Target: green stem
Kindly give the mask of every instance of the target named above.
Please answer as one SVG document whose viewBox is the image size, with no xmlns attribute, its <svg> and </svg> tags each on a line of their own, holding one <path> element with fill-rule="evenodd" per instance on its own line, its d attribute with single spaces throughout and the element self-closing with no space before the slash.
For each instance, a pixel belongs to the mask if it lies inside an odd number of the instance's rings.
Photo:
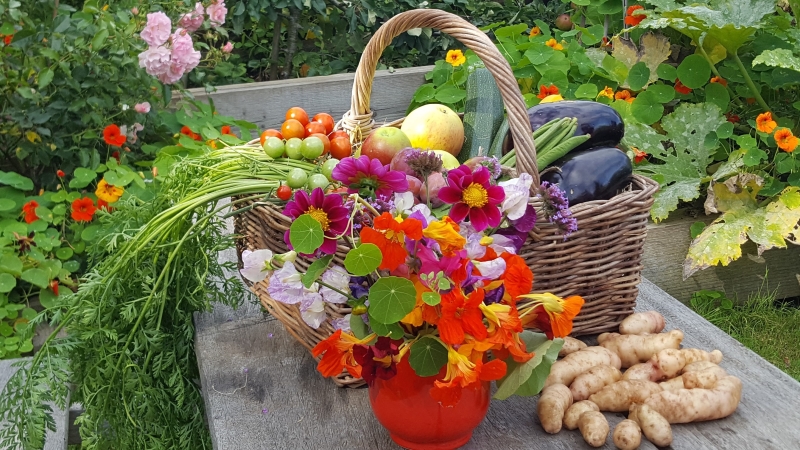
<svg viewBox="0 0 800 450">
<path fill-rule="evenodd" d="M 317 283 L 324 287 L 326 287 L 342 295 L 346 296 L 349 300 L 358 301 L 358 299 L 357 299 L 350 294 L 344 292 L 336 288 L 331 285 L 324 282 L 319 279 L 315 281 Z"/>
<path fill-rule="evenodd" d="M 746 83 L 753 94 L 756 100 L 765 112 L 771 112 L 769 107 L 764 100 L 747 71 L 739 57 L 737 53 L 733 52 L 732 56 L 737 66 L 745 79 Z"/>
<path fill-rule="evenodd" d="M 697 45 L 697 47 L 701 53 L 702 56 L 706 59 L 710 66 L 711 70 L 715 75 L 721 79 L 725 79 L 721 75 L 702 45 Z M 741 99 L 738 96 L 733 89 L 728 86 L 725 86 L 728 91 L 731 98 L 735 101 L 737 106 L 741 107 L 742 105 Z"/>
</svg>

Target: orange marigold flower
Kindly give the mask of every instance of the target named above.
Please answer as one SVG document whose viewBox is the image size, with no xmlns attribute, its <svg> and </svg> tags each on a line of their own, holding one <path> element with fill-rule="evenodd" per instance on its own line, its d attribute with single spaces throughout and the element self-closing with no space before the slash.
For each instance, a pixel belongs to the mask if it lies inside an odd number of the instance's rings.
<svg viewBox="0 0 800 450">
<path fill-rule="evenodd" d="M 116 147 L 120 147 L 126 142 L 127 138 L 123 133 L 122 135 L 120 128 L 116 124 L 112 124 L 104 127 L 103 133 L 104 141 L 109 145 Z"/>
<path fill-rule="evenodd" d="M 632 147 L 632 148 L 634 155 L 634 160 L 635 164 L 638 164 L 645 160 L 648 155 L 646 152 L 642 151 L 635 147 Z"/>
<path fill-rule="evenodd" d="M 441 297 L 441 316 L 437 325 L 442 341 L 448 344 L 455 345 L 462 344 L 466 337 L 464 333 L 468 333 L 477 340 L 484 340 L 487 336 L 487 329 L 483 322 L 483 317 L 479 305 L 484 301 L 484 289 L 477 289 L 465 297 L 460 288 L 456 287 Z"/>
<path fill-rule="evenodd" d="M 366 340 L 359 340 L 348 333 L 343 333 L 340 328 L 330 336 L 317 344 L 312 350 L 312 356 L 317 357 L 322 356 L 318 364 L 317 369 L 323 376 L 327 377 L 338 376 L 345 368 L 353 377 L 361 378 L 361 367 L 357 362 L 353 354 L 353 346 L 365 343 L 375 337 L 374 333 L 364 338 Z"/>
<path fill-rule="evenodd" d="M 680 80 L 676 79 L 674 87 L 675 91 L 681 94 L 685 95 L 691 93 L 692 90 L 681 83 Z"/>
<path fill-rule="evenodd" d="M 423 236 L 422 227 L 422 223 L 416 219 L 406 219 L 399 222 L 387 212 L 385 212 L 374 220 L 373 227 L 364 227 L 360 234 L 362 242 L 376 244 L 381 251 L 383 256 L 379 269 L 394 270 L 402 264 L 404 264 L 407 256 L 407 251 L 405 247 L 405 235 L 414 240 L 420 240 Z"/>
<path fill-rule="evenodd" d="M 769 134 L 773 132 L 777 126 L 777 123 L 773 119 L 770 111 L 761 114 L 757 116 L 756 121 L 756 127 L 758 131 Z"/>
<path fill-rule="evenodd" d="M 460 226 L 448 216 L 445 216 L 442 220 L 431 222 L 423 231 L 423 236 L 435 240 L 440 246 L 443 256 L 451 256 L 456 252 L 464 248 L 466 244 L 466 238 L 459 234 Z"/>
<path fill-rule="evenodd" d="M 535 301 L 528 308 L 532 309 L 531 313 L 536 313 L 535 323 L 538 328 L 545 332 L 548 338 L 565 337 L 571 332 L 573 324 L 573 320 L 580 311 L 584 303 L 584 299 L 579 296 L 571 296 L 563 299 L 551 293 L 546 293 L 542 294 L 529 294 L 521 296 Z"/>
<path fill-rule="evenodd" d="M 786 128 L 781 128 L 775 131 L 774 138 L 778 147 L 783 150 L 789 153 L 793 152 L 796 148 L 800 142 L 800 139 L 793 135 L 790 129 Z"/>
<path fill-rule="evenodd" d="M 635 5 L 628 7 L 625 18 L 624 22 L 626 25 L 635 26 L 639 25 L 647 16 L 641 12 L 636 11 L 643 11 L 644 7 L 640 5 Z"/>
<path fill-rule="evenodd" d="M 529 37 L 533 37 L 537 36 L 541 34 L 541 31 L 539 27 L 538 26 L 534 26 L 531 30 L 529 34 Z"/>
<path fill-rule="evenodd" d="M 726 87 L 727 87 L 728 83 L 724 78 L 717 76 L 715 76 L 710 79 L 710 83 L 718 83 Z"/>
<path fill-rule="evenodd" d="M 555 50 L 559 51 L 563 50 L 563 46 L 559 43 L 553 37 L 545 42 L 545 45 L 554 49 Z"/>
<path fill-rule="evenodd" d="M 462 65 L 466 62 L 466 58 L 463 54 L 461 50 L 457 49 L 448 51 L 446 58 L 446 61 L 450 64 L 455 67 Z"/>
<path fill-rule="evenodd" d="M 77 199 L 72 202 L 72 206 L 71 215 L 72 219 L 78 222 L 90 222 L 96 212 L 96 208 L 91 198 L 85 197 L 83 198 Z"/>
<path fill-rule="evenodd" d="M 35 200 L 31 200 L 23 205 L 22 209 L 24 216 L 24 221 L 29 224 L 34 222 L 40 218 L 36 214 L 35 210 L 40 205 Z"/>
<path fill-rule="evenodd" d="M 540 85 L 539 92 L 537 96 L 539 99 L 543 99 L 548 96 L 553 95 L 559 95 L 560 93 L 558 87 L 552 84 L 548 85 L 550 86 Z"/>
<path fill-rule="evenodd" d="M 597 95 L 597 98 L 604 97 L 606 97 L 612 100 L 614 99 L 615 94 L 612 88 L 611 88 L 607 86 Z"/>
</svg>

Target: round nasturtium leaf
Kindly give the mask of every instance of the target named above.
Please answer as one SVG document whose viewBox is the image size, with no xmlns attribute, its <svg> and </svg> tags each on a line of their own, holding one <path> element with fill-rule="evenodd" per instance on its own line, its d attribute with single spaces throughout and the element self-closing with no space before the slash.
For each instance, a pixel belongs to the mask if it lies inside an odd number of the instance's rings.
<svg viewBox="0 0 800 450">
<path fill-rule="evenodd" d="M 673 86 L 666 85 L 662 84 L 649 85 L 647 89 L 653 99 L 663 104 L 669 102 L 674 99 L 675 95 L 675 91 Z"/>
<path fill-rule="evenodd" d="M 708 63 L 703 56 L 695 54 L 685 58 L 677 68 L 677 75 L 682 84 L 688 88 L 695 89 L 702 87 L 709 82 L 711 74 L 711 69 Z"/>
<path fill-rule="evenodd" d="M 382 277 L 369 289 L 369 312 L 370 318 L 373 318 L 383 324 L 391 324 L 399 321 L 413 310 L 416 304 L 416 290 L 413 283 L 409 279 L 398 277 Z"/>
<path fill-rule="evenodd" d="M 422 377 L 432 376 L 438 374 L 441 369 L 448 361 L 448 352 L 445 346 L 436 339 L 431 337 L 423 337 L 413 344 L 410 349 L 409 363 L 416 373 L 418 375 Z"/>
<path fill-rule="evenodd" d="M 650 70 L 644 62 L 638 62 L 632 66 L 628 74 L 627 81 L 628 84 L 632 90 L 637 91 L 641 90 L 649 82 L 650 74 Z"/>
<path fill-rule="evenodd" d="M 383 255 L 379 248 L 375 244 L 367 243 L 363 243 L 356 248 L 349 251 L 344 260 L 344 266 L 348 272 L 356 276 L 364 276 L 372 272 L 377 269 L 382 261 Z"/>
<path fill-rule="evenodd" d="M 595 84 L 587 83 L 588 84 L 583 84 L 579 86 L 576 90 L 574 94 L 576 98 L 593 99 L 597 96 L 598 92 L 598 88 Z"/>
<path fill-rule="evenodd" d="M 289 240 L 296 252 L 306 254 L 310 254 L 317 250 L 324 242 L 324 233 L 319 222 L 309 215 L 305 213 L 295 220 L 290 227 Z"/>
<path fill-rule="evenodd" d="M 73 256 L 74 252 L 71 247 L 62 247 L 58 249 L 55 253 L 58 258 L 62 260 L 67 260 Z"/>
<path fill-rule="evenodd" d="M 668 64 L 663 64 L 663 63 L 658 66 L 657 71 L 658 78 L 673 82 L 677 79 L 677 72 L 676 68 Z"/>
<path fill-rule="evenodd" d="M 705 88 L 705 99 L 707 103 L 712 103 L 718 106 L 723 111 L 728 109 L 730 102 L 730 95 L 727 89 L 721 83 L 709 83 Z"/>
<path fill-rule="evenodd" d="M 2 198 L 0 198 L 0 211 L 7 211 L 12 209 L 16 207 L 16 202 L 10 199 Z"/>
<path fill-rule="evenodd" d="M 0 273 L 0 293 L 4 293 L 9 292 L 16 286 L 16 278 L 8 273 Z"/>
<path fill-rule="evenodd" d="M 645 91 L 638 95 L 635 101 L 631 105 L 631 115 L 638 121 L 643 124 L 650 125 L 660 120 L 664 111 L 664 106 L 653 98 L 653 95 Z"/>
</svg>

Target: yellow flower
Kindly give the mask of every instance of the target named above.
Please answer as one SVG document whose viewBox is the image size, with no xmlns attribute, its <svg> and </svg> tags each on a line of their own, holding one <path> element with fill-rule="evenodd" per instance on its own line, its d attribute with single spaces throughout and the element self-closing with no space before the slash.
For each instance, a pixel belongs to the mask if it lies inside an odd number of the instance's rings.
<svg viewBox="0 0 800 450">
<path fill-rule="evenodd" d="M 538 26 L 534 26 L 531 30 L 529 34 L 530 37 L 534 37 L 537 36 L 541 34 L 541 31 L 539 27 Z"/>
<path fill-rule="evenodd" d="M 544 98 L 539 102 L 541 103 L 547 103 L 556 102 L 564 100 L 562 96 L 558 94 L 552 94 L 554 95 L 549 95 Z"/>
<path fill-rule="evenodd" d="M 552 38 L 545 42 L 545 45 L 554 49 L 555 50 L 559 51 L 563 50 L 563 46 L 559 43 L 553 38 Z"/>
<path fill-rule="evenodd" d="M 466 240 L 463 236 L 459 234 L 459 226 L 450 217 L 446 216 L 441 220 L 430 223 L 423 231 L 423 236 L 434 240 L 439 244 L 443 254 L 448 255 L 464 248 Z"/>
<path fill-rule="evenodd" d="M 565 337 L 571 332 L 573 324 L 573 320 L 580 311 L 584 303 L 584 299 L 579 296 L 571 296 L 563 299 L 549 292 L 542 294 L 530 294 L 520 295 L 520 297 L 531 299 L 534 302 L 520 315 L 522 316 L 541 307 L 549 321 L 551 332 L 554 337 Z"/>
<path fill-rule="evenodd" d="M 607 86 L 597 95 L 597 98 L 604 97 L 606 97 L 612 100 L 614 100 L 614 90 Z"/>
<path fill-rule="evenodd" d="M 456 50 L 449 50 L 446 57 L 446 61 L 450 64 L 455 67 L 459 66 L 465 63 L 466 59 L 461 50 L 456 49 Z"/>
<path fill-rule="evenodd" d="M 108 184 L 103 178 L 98 184 L 95 194 L 98 198 L 110 204 L 116 202 L 122 196 L 124 192 L 123 188 Z"/>
</svg>

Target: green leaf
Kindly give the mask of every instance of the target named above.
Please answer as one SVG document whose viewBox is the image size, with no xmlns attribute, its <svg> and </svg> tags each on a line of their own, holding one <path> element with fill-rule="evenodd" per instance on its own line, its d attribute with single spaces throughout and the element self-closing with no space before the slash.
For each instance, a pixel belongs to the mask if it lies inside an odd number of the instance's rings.
<svg viewBox="0 0 800 450">
<path fill-rule="evenodd" d="M 704 229 L 707 225 L 703 222 L 699 221 L 693 223 L 690 227 L 690 233 L 691 239 L 695 239 Z"/>
<path fill-rule="evenodd" d="M 384 324 L 373 318 L 372 315 L 369 315 L 370 322 L 370 326 L 375 333 L 379 336 L 385 336 L 389 337 L 393 339 L 402 339 L 404 335 L 404 332 L 401 326 L 397 323 Z"/>
<path fill-rule="evenodd" d="M 350 328 L 352 332 L 358 339 L 362 339 L 369 334 L 369 330 L 367 325 L 364 321 L 360 315 L 351 314 L 349 322 Z"/>
<path fill-rule="evenodd" d="M 433 99 L 435 95 L 435 87 L 431 84 L 424 84 L 418 88 L 413 97 L 414 102 L 420 103 L 424 103 L 429 101 Z"/>
<path fill-rule="evenodd" d="M 520 23 L 514 25 L 497 28 L 494 32 L 495 36 L 499 38 L 502 37 L 512 37 L 520 34 L 526 31 L 528 27 L 525 23 Z"/>
<path fill-rule="evenodd" d="M 425 336 L 415 342 L 410 348 L 409 363 L 419 377 L 427 377 L 437 375 L 448 360 L 448 349 L 437 339 L 429 336 Z"/>
<path fill-rule="evenodd" d="M 778 153 L 775 157 L 775 168 L 779 174 L 785 174 L 789 173 L 793 171 L 795 166 L 795 162 L 791 155 L 784 153 Z"/>
<path fill-rule="evenodd" d="M 290 242 L 296 252 L 306 254 L 310 254 L 317 250 L 324 242 L 324 233 L 319 222 L 307 214 L 303 214 L 294 221 L 290 227 L 290 232 L 289 236 Z"/>
<path fill-rule="evenodd" d="M 719 139 L 727 139 L 733 136 L 734 126 L 732 122 L 726 122 L 720 125 L 716 130 L 716 134 Z"/>
<path fill-rule="evenodd" d="M 708 63 L 702 55 L 688 55 L 677 68 L 677 75 L 682 84 L 692 89 L 700 88 L 709 82 L 711 73 L 711 69 Z"/>
<path fill-rule="evenodd" d="M 730 102 L 730 95 L 726 87 L 719 83 L 709 83 L 705 88 L 705 101 L 716 105 L 723 111 L 728 109 Z"/>
<path fill-rule="evenodd" d="M 8 273 L 0 273 L 0 293 L 6 293 L 11 291 L 16 285 L 16 278 Z"/>
<path fill-rule="evenodd" d="M 421 297 L 423 302 L 431 306 L 435 306 L 441 303 L 441 295 L 436 292 L 424 292 Z"/>
<path fill-rule="evenodd" d="M 52 290 L 48 288 L 39 290 L 39 299 L 42 306 L 47 309 L 53 308 L 56 304 L 57 298 L 58 298 Z"/>
<path fill-rule="evenodd" d="M 661 103 L 665 103 L 669 102 L 674 99 L 675 95 L 675 91 L 673 86 L 658 84 L 647 86 L 647 91 L 652 95 L 652 99 Z"/>
<path fill-rule="evenodd" d="M 19 257 L 15 255 L 11 254 L 4 254 L 0 259 L 0 272 L 4 272 L 10 274 L 14 276 L 20 276 L 23 268 L 23 264 Z"/>
<path fill-rule="evenodd" d="M 100 50 L 109 36 L 109 33 L 107 29 L 100 29 L 94 37 L 91 42 L 92 49 L 95 53 Z"/>
<path fill-rule="evenodd" d="M 53 219 L 53 212 L 49 208 L 42 206 L 37 206 L 35 210 L 36 215 L 42 220 L 48 223 L 52 223 Z"/>
<path fill-rule="evenodd" d="M 612 38 L 612 54 L 614 58 L 622 63 L 627 69 L 631 70 L 638 64 L 643 64 L 648 70 L 646 79 L 643 78 L 644 72 L 643 68 L 637 68 L 638 74 L 633 78 L 638 86 L 640 82 L 642 87 L 650 83 L 657 81 L 658 77 L 657 71 L 660 65 L 667 60 L 671 52 L 669 40 L 664 36 L 655 34 L 650 32 L 644 34 L 640 37 L 638 47 L 629 39 L 623 38 L 616 36 Z M 631 89 L 638 90 L 642 88 L 636 89 L 632 86 Z"/>
<path fill-rule="evenodd" d="M 0 171 L 0 184 L 7 185 L 24 191 L 28 191 L 33 190 L 34 186 L 33 182 L 28 178 L 18 174 L 14 172 L 6 172 Z"/>
<path fill-rule="evenodd" d="M 0 28 L 0 34 L 5 35 L 11 35 L 15 34 L 15 28 L 13 23 L 11 22 L 4 22 Z"/>
<path fill-rule="evenodd" d="M 640 122 L 649 125 L 654 123 L 660 120 L 664 112 L 664 108 L 663 104 L 656 100 L 653 95 L 648 93 L 648 91 L 644 91 L 637 96 L 635 101 L 631 105 L 631 114 Z"/>
<path fill-rule="evenodd" d="M 379 266 L 383 257 L 381 250 L 375 244 L 367 243 L 363 243 L 356 248 L 349 251 L 346 256 L 344 261 L 344 265 L 348 272 L 357 276 L 364 276 L 376 270 Z"/>
<path fill-rule="evenodd" d="M 767 159 L 768 156 L 766 152 L 756 147 L 751 148 L 747 149 L 743 157 L 743 161 L 745 166 L 751 167 L 759 165 L 763 160 Z"/>
<path fill-rule="evenodd" d="M 498 388 L 493 398 L 500 400 L 504 400 L 517 393 L 521 386 L 528 382 L 535 368 L 542 363 L 544 357 L 550 347 L 554 342 L 550 340 L 542 333 L 534 333 L 526 329 L 520 336 L 525 345 L 526 351 L 530 352 L 534 352 L 535 356 L 526 362 L 521 364 L 510 358 L 506 359 L 507 369 L 506 376 L 497 382 Z"/>
<path fill-rule="evenodd" d="M 763 64 L 772 67 L 779 67 L 800 72 L 800 58 L 794 55 L 791 50 L 780 48 L 778 49 L 765 50 L 755 58 L 752 63 L 754 67 L 759 64 Z"/>
<path fill-rule="evenodd" d="M 674 82 L 678 77 L 676 68 L 668 64 L 661 64 L 658 66 L 657 73 L 658 77 L 667 81 Z"/>
<path fill-rule="evenodd" d="M 576 98 L 590 99 L 594 99 L 597 95 L 599 90 L 595 84 L 587 83 L 588 84 L 583 84 L 579 86 L 576 90 L 574 94 Z"/>
<path fill-rule="evenodd" d="M 650 70 L 644 62 L 638 62 L 632 66 L 628 74 L 627 83 L 630 88 L 635 91 L 641 90 L 644 86 L 648 84 L 650 77 Z"/>
<path fill-rule="evenodd" d="M 21 276 L 21 279 L 41 288 L 45 288 L 49 286 L 50 279 L 49 274 L 47 271 L 37 268 L 32 268 L 24 271 Z"/>
<path fill-rule="evenodd" d="M 538 65 L 542 64 L 546 62 L 554 55 L 556 51 L 552 48 L 542 43 L 533 43 L 529 49 L 525 51 L 524 55 L 527 60 L 533 65 Z"/>
<path fill-rule="evenodd" d="M 527 382 L 520 386 L 514 394 L 522 397 L 528 397 L 536 395 L 540 393 L 551 370 L 552 364 L 558 359 L 558 354 L 564 343 L 564 339 L 556 338 L 548 348 L 540 364 L 534 368 Z"/>
<path fill-rule="evenodd" d="M 462 89 L 455 87 L 449 86 L 438 90 L 436 93 L 435 98 L 437 101 L 448 104 L 453 104 L 464 99 L 466 96 L 466 91 Z"/>
<path fill-rule="evenodd" d="M 28 320 L 32 320 L 34 318 L 38 315 L 38 312 L 34 309 L 27 307 L 22 310 L 21 316 L 26 319 Z"/>
<path fill-rule="evenodd" d="M 658 133 L 650 126 L 636 122 L 630 122 L 625 124 L 625 132 L 622 142 L 628 147 L 635 147 L 644 152 L 662 159 L 666 157 L 665 149 L 662 142 L 668 139 L 665 136 Z"/>
<path fill-rule="evenodd" d="M 80 236 L 83 241 L 92 241 L 97 238 L 102 229 L 99 225 L 89 225 L 81 232 Z"/>
<path fill-rule="evenodd" d="M 10 199 L 4 198 L 0 198 L 0 212 L 4 211 L 8 211 L 14 209 L 17 205 L 15 201 Z"/>
<path fill-rule="evenodd" d="M 44 69 L 40 74 L 39 72 L 38 81 L 38 86 L 39 90 L 46 88 L 52 81 L 54 77 L 54 71 L 49 67 Z"/>
<path fill-rule="evenodd" d="M 369 290 L 369 299 L 370 303 L 369 310 L 370 317 L 383 324 L 391 324 L 399 321 L 413 310 L 416 304 L 416 290 L 413 283 L 409 280 L 405 278 L 391 276 L 378 279 Z"/>
<path fill-rule="evenodd" d="M 310 288 L 325 271 L 332 260 L 334 255 L 327 255 L 318 259 L 317 259 L 310 265 L 305 274 L 301 275 L 301 282 L 306 288 Z M 60 259 L 66 259 L 65 257 Z"/>
<path fill-rule="evenodd" d="M 18 352 L 19 351 L 21 353 L 25 353 L 29 352 L 33 350 L 33 344 L 31 339 L 29 339 L 19 344 Z"/>
</svg>

